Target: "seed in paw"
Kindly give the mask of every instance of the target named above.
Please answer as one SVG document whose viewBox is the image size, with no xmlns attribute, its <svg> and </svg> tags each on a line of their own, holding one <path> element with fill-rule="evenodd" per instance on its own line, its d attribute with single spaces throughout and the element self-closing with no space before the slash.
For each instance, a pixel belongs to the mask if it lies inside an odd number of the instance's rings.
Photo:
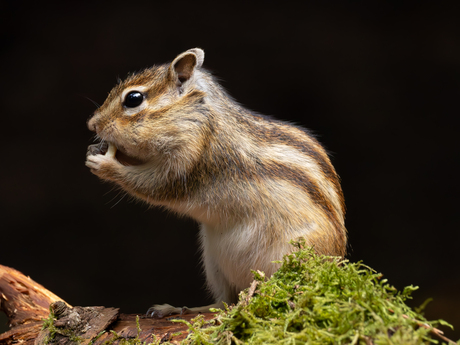
<svg viewBox="0 0 460 345">
<path fill-rule="evenodd" d="M 87 151 L 87 156 L 92 155 L 96 155 L 100 154 L 105 155 L 105 154 L 108 150 L 109 146 L 107 142 L 100 142 L 100 143 L 89 145 Z"/>
</svg>

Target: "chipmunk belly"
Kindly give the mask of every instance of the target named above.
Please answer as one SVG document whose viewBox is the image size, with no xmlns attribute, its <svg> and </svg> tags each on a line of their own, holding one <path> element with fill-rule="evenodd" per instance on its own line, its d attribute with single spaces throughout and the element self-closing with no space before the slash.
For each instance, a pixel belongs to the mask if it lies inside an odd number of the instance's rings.
<svg viewBox="0 0 460 345">
<path fill-rule="evenodd" d="M 219 270 L 220 272 L 230 284 L 240 290 L 248 286 L 253 279 L 252 270 L 260 270 L 264 272 L 269 276 L 275 272 L 279 265 L 271 262 L 275 260 L 281 260 L 284 254 L 287 254 L 291 249 L 289 243 L 282 241 L 267 243 L 262 230 L 256 223 L 250 222 L 247 223 L 241 222 L 237 224 L 220 224 L 217 226 L 210 226 L 206 224 L 201 225 L 200 239 L 205 260 L 213 263 L 214 268 Z"/>
</svg>

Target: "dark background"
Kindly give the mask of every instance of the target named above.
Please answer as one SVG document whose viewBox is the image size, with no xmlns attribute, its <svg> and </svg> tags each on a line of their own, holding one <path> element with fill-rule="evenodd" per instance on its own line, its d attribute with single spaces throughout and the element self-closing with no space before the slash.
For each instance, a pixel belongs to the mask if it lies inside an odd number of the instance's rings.
<svg viewBox="0 0 460 345">
<path fill-rule="evenodd" d="M 130 2 L 85 5 L 79 2 L 52 4 L 1 1 L 1 75 L 0 111 L 1 117 L 1 203 L 0 264 L 17 268 L 73 305 L 100 305 L 120 307 L 127 313 L 144 313 L 153 302 L 195 306 L 210 302 L 204 290 L 197 248 L 197 224 L 128 199 L 107 184 L 102 183 L 84 166 L 86 147 L 93 142 L 85 123 L 95 109 L 88 97 L 101 105 L 118 77 L 154 64 L 169 61 L 186 49 L 199 46 L 206 51 L 205 66 L 217 75 L 232 96 L 249 108 L 303 125 L 315 131 L 332 156 L 333 163 L 341 177 L 348 209 L 347 221 L 350 243 L 349 260 L 361 261 L 381 272 L 399 289 L 411 284 L 420 286 L 409 305 L 418 306 L 429 296 L 435 299 L 426 309 L 427 318 L 442 318 L 456 325 L 457 333 L 447 332 L 456 340 L 460 338 L 459 207 L 458 105 L 460 86 L 459 6 L 400 2 L 323 2 L 300 7 L 284 1 L 285 6 L 252 3 L 244 6 L 194 2 Z"/>
</svg>

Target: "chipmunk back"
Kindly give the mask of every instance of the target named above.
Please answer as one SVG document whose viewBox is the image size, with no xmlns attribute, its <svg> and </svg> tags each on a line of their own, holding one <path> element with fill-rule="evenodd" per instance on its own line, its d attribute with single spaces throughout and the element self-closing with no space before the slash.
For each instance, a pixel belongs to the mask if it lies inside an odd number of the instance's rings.
<svg viewBox="0 0 460 345">
<path fill-rule="evenodd" d="M 132 75 L 114 87 L 105 102 L 88 122 L 89 129 L 95 131 L 101 142 L 89 147 L 86 164 L 100 179 L 112 181 L 130 194 L 147 202 L 193 218 L 200 223 L 200 238 L 203 264 L 209 289 L 212 293 L 216 303 L 210 306 L 186 309 L 195 312 L 207 311 L 211 307 L 221 307 L 223 302 L 236 302 L 238 292 L 249 286 L 252 279 L 251 269 L 264 271 L 269 277 L 279 266 L 273 262 L 293 250 L 288 241 L 302 237 L 321 254 L 344 256 L 347 241 L 344 223 L 344 201 L 338 177 L 325 151 L 315 138 L 305 129 L 249 111 L 230 98 L 209 72 L 202 68 L 205 53 L 196 47 L 178 55 L 172 63 L 153 67 Z M 167 305 L 153 307 L 151 314 L 158 317 L 185 310 Z"/>
</svg>

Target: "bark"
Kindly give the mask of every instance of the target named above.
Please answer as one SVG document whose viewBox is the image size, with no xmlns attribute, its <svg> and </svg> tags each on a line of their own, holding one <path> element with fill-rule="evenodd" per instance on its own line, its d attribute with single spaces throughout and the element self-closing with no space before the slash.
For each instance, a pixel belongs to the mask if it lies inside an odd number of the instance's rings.
<svg viewBox="0 0 460 345">
<path fill-rule="evenodd" d="M 0 309 L 8 316 L 10 329 L 4 333 L 0 334 L 0 345 L 7 345 L 20 343 L 25 345 L 40 344 L 91 344 L 98 345 L 111 340 L 113 344 L 118 344 L 127 339 L 132 339 L 138 336 L 140 341 L 152 342 L 155 336 L 166 341 L 178 342 L 184 339 L 188 333 L 186 324 L 173 322 L 171 318 L 158 319 L 146 318 L 141 313 L 138 321 L 140 329 L 139 333 L 135 314 L 120 314 L 118 308 L 94 307 L 73 307 L 45 288 L 17 270 L 0 265 Z M 42 328 L 45 319 L 49 319 L 50 309 L 54 315 L 54 321 L 47 324 L 51 327 Z M 188 314 L 176 317 L 189 321 L 198 314 Z M 214 317 L 214 313 L 205 313 L 204 317 L 208 320 Z"/>
</svg>

